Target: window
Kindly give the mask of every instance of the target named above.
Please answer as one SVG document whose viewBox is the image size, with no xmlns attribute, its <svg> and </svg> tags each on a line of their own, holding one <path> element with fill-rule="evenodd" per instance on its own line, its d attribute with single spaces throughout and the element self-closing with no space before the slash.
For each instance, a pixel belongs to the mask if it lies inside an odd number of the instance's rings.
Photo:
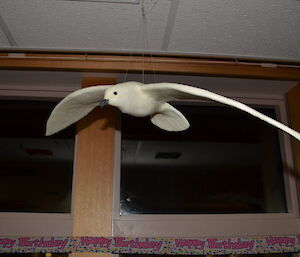
<svg viewBox="0 0 300 257">
<path fill-rule="evenodd" d="M 176 106 L 179 110 L 187 116 L 191 123 L 191 128 L 183 132 L 168 133 L 154 127 L 145 119 L 123 116 L 122 125 L 121 202 L 120 208 L 122 214 L 134 213 L 139 214 L 192 214 L 215 213 L 249 213 L 286 212 L 280 150 L 277 130 L 243 113 L 227 107 L 205 106 L 200 107 L 195 106 Z M 275 109 L 266 108 L 258 110 L 271 116 L 275 116 Z M 269 154 L 268 149 L 273 149 Z"/>
<path fill-rule="evenodd" d="M 23 100 L 0 100 L 0 107 L 1 111 L 0 142 L 0 234 L 3 235 L 11 235 L 28 234 L 32 236 L 37 235 L 69 235 L 71 232 L 71 206 L 72 184 L 74 150 L 75 138 L 75 131 L 74 127 L 69 128 L 54 136 L 49 137 L 45 137 L 45 132 L 46 122 L 52 110 L 58 102 Z"/>
<path fill-rule="evenodd" d="M 138 118 L 122 115 L 121 135 L 118 135 L 121 148 L 119 155 L 121 159 L 121 165 L 116 164 L 116 172 L 121 171 L 119 181 L 117 176 L 116 186 L 120 183 L 120 192 L 116 193 L 119 197 L 115 206 L 115 219 L 114 226 L 116 235 L 134 234 L 142 236 L 153 235 L 157 236 L 230 235 L 264 234 L 283 233 L 278 229 L 282 226 L 277 223 L 277 218 L 281 223 L 285 218 L 290 221 L 297 216 L 297 202 L 293 178 L 287 173 L 286 167 L 292 165 L 289 151 L 288 138 L 276 129 L 240 111 L 222 106 L 203 104 L 179 104 L 175 106 L 189 119 L 191 126 L 189 130 L 182 132 L 171 133 L 163 131 L 153 126 L 148 118 Z M 256 103 L 254 108 L 277 120 L 284 111 L 283 103 L 269 101 L 268 105 Z M 292 226 L 287 228 L 290 233 Z"/>
<path fill-rule="evenodd" d="M 50 102 L 28 101 L 0 101 L 0 107 L 2 114 L 2 124 L 0 128 L 0 174 L 1 178 L 0 183 L 1 192 L 0 197 L 0 211 L 5 212 L 30 212 L 63 213 L 70 213 L 74 147 L 74 128 L 66 131 L 55 137 L 45 137 L 45 125 L 48 117 L 55 104 Z"/>
</svg>

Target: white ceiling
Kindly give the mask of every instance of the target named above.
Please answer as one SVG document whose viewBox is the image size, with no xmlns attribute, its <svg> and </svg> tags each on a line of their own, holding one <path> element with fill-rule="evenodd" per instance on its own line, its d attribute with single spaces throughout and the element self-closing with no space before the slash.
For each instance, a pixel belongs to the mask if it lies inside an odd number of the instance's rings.
<svg viewBox="0 0 300 257">
<path fill-rule="evenodd" d="M 0 49 L 69 50 L 96 51 L 115 51 L 128 52 L 137 51 L 158 53 L 204 55 L 239 57 L 250 57 L 265 59 L 300 61 L 300 1 L 294 0 L 152 0 L 145 0 L 146 20 L 145 26 L 142 19 L 141 4 L 124 4 L 81 1 L 47 0 L 0 0 L 0 14 L 2 18 L 0 33 Z"/>
<path fill-rule="evenodd" d="M 0 31 L 0 45 L 3 46 L 8 46 L 9 44 L 9 43 L 3 31 L 1 29 Z"/>
</svg>

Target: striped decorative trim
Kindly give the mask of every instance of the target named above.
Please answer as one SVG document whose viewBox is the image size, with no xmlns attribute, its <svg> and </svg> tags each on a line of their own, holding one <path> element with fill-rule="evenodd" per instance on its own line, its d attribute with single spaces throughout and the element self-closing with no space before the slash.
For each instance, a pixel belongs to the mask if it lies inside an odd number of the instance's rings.
<svg viewBox="0 0 300 257">
<path fill-rule="evenodd" d="M 0 253 L 44 253 L 48 252 L 55 253 L 88 252 L 101 252 L 117 254 L 123 253 L 132 254 L 167 254 L 178 255 L 229 254 L 243 254 L 266 253 L 295 252 L 300 252 L 300 233 L 299 235 L 279 236 L 238 237 L 217 237 L 192 239 L 182 238 L 146 238 L 124 237 L 53 237 L 0 237 Z"/>
</svg>

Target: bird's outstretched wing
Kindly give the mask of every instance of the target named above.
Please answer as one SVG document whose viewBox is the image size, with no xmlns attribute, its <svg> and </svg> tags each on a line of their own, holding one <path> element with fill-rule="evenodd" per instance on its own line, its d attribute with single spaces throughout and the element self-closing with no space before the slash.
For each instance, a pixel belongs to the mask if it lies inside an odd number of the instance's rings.
<svg viewBox="0 0 300 257">
<path fill-rule="evenodd" d="M 190 125 L 186 118 L 185 119 L 184 115 L 171 105 L 167 103 L 164 103 L 161 108 L 160 112 L 151 115 L 151 122 L 155 125 L 164 130 L 169 131 L 180 131 L 188 129 Z"/>
<path fill-rule="evenodd" d="M 75 91 L 66 97 L 55 107 L 50 116 L 47 122 L 46 131 L 46 136 L 51 135 L 63 129 L 76 122 L 82 118 L 95 108 L 104 97 L 105 90 L 112 86 L 95 86 L 91 87 L 85 88 Z"/>
<path fill-rule="evenodd" d="M 160 101 L 164 101 L 185 100 L 199 98 L 205 98 L 227 105 L 231 106 L 246 112 L 284 131 L 294 137 L 300 141 L 300 133 L 273 119 L 265 115 L 242 103 L 237 101 L 217 94 L 204 89 L 189 86 L 173 83 L 154 83 L 154 84 L 143 85 L 143 91 L 156 99 Z"/>
</svg>

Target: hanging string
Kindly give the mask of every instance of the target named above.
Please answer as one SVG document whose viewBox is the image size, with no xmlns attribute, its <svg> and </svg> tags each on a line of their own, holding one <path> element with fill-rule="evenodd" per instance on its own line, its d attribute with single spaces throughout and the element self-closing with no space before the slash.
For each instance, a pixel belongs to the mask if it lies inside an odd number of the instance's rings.
<svg viewBox="0 0 300 257">
<path fill-rule="evenodd" d="M 133 53 L 134 52 L 135 52 L 140 41 L 140 36 L 142 36 L 141 41 L 143 49 L 142 54 L 142 62 L 141 69 L 142 83 L 145 83 L 145 52 L 149 52 L 149 47 L 148 28 L 148 24 L 147 17 L 153 10 L 156 5 L 157 5 L 158 1 L 151 0 L 152 4 L 152 6 L 146 12 L 145 1 L 146 0 L 142 0 L 141 3 L 141 14 L 139 23 L 138 32 L 136 36 L 135 45 L 133 49 L 134 50 L 130 50 L 129 55 L 128 63 L 127 67 L 126 72 L 124 75 L 124 82 L 127 81 L 127 78 L 129 70 L 129 64 L 130 64 Z M 151 49 L 150 52 L 150 63 L 154 77 L 155 82 L 157 82 L 156 73 L 153 64 L 153 55 Z"/>
<path fill-rule="evenodd" d="M 145 48 L 146 52 L 150 52 L 150 63 L 154 77 L 155 82 L 157 82 L 156 74 L 153 63 L 154 58 L 153 57 L 152 50 L 150 49 L 149 48 L 148 28 L 148 26 L 147 15 L 151 13 L 151 12 L 158 2 L 159 1 L 155 1 L 151 8 L 150 9 L 147 13 L 144 13 L 144 20 L 143 18 L 144 23 L 145 39 Z"/>
<path fill-rule="evenodd" d="M 150 1 L 154 3 L 152 5 L 147 12 L 145 14 L 146 16 L 149 15 L 157 4 L 158 2 L 158 0 L 154 1 L 152 0 Z"/>
<path fill-rule="evenodd" d="M 129 53 L 129 57 L 128 59 L 126 73 L 124 75 L 123 82 L 126 82 L 127 80 L 127 78 L 129 70 L 129 64 L 131 63 L 132 59 L 133 52 L 135 52 L 138 46 L 139 40 L 140 40 L 140 36 L 142 29 L 142 17 L 139 17 L 139 19 L 138 24 L 139 24 L 137 33 L 136 35 L 135 44 L 133 48 L 130 48 Z"/>
<path fill-rule="evenodd" d="M 143 44 L 142 61 L 142 83 L 145 84 L 145 55 L 146 45 L 145 28 L 146 21 L 145 10 L 145 4 L 144 0 L 142 0 L 141 10 L 142 14 L 142 22 L 143 26 L 142 35 Z"/>
</svg>

